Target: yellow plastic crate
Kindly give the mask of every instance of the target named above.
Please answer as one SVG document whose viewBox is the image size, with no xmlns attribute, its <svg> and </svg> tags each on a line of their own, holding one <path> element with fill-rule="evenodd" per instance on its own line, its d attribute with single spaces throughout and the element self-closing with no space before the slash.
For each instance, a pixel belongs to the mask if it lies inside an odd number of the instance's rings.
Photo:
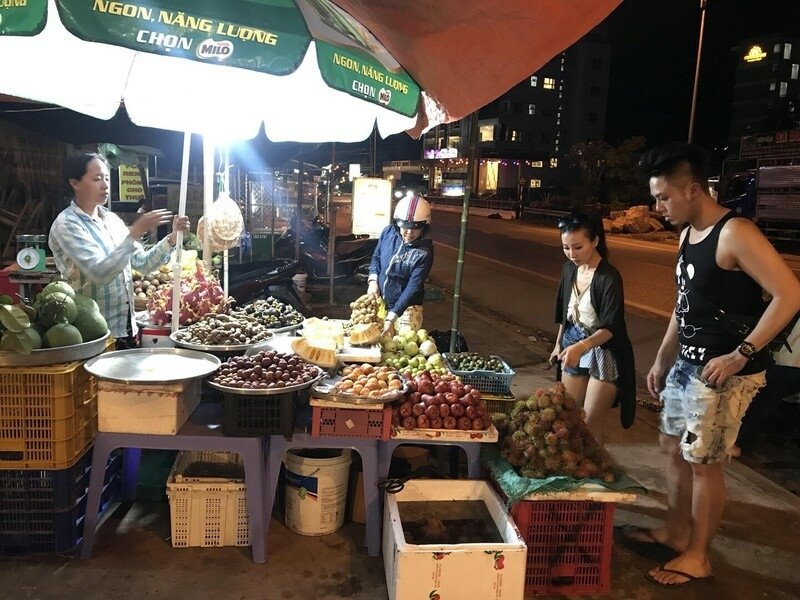
<svg viewBox="0 0 800 600">
<path fill-rule="evenodd" d="M 78 361 L 58 365 L 24 368 L 0 368 L 0 469 L 68 469 L 90 445 L 97 427 L 97 382 L 83 368 L 83 361 Z"/>
<path fill-rule="evenodd" d="M 249 546 L 249 516 L 246 497 L 246 485 L 243 474 L 243 461 L 237 453 L 206 451 L 185 451 L 179 453 L 168 478 L 166 485 L 170 506 L 172 547 L 183 547 Z"/>
</svg>

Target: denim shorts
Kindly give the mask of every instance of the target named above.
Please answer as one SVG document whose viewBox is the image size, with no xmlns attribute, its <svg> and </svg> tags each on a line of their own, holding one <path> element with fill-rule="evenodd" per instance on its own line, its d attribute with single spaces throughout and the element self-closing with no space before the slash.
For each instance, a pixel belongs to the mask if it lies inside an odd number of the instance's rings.
<svg viewBox="0 0 800 600">
<path fill-rule="evenodd" d="M 577 367 L 566 367 L 562 365 L 562 371 L 572 376 L 590 377 L 602 381 L 616 383 L 619 377 L 616 361 L 612 352 L 608 348 L 593 347 L 582 355 Z M 587 332 L 580 326 L 568 321 L 561 338 L 561 349 L 565 348 L 587 338 Z"/>
<path fill-rule="evenodd" d="M 707 464 L 727 459 L 731 448 L 735 445 L 742 419 L 755 394 L 765 385 L 765 372 L 748 375 L 729 377 L 721 387 L 714 389 L 708 387 L 701 377 L 704 366 L 692 364 L 678 357 L 666 379 L 666 385 L 660 396 L 663 403 L 660 428 L 663 434 L 680 438 L 681 454 L 687 462 Z"/>
</svg>

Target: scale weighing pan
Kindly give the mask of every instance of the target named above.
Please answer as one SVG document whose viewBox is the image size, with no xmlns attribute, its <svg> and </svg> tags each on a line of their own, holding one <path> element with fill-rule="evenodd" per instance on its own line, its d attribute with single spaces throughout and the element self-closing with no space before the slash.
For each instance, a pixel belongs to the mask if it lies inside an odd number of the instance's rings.
<svg viewBox="0 0 800 600">
<path fill-rule="evenodd" d="M 105 353 L 86 362 L 83 367 L 91 374 L 100 379 L 132 384 L 147 383 L 172 383 L 206 377 L 217 370 L 222 362 L 218 358 L 208 353 L 176 348 L 153 348 L 149 349 L 133 349 Z"/>
</svg>

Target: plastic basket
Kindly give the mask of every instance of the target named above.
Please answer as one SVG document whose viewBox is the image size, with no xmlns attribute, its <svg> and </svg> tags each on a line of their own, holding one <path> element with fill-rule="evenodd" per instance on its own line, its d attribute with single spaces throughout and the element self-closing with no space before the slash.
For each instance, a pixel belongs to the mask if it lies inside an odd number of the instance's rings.
<svg viewBox="0 0 800 600">
<path fill-rule="evenodd" d="M 498 398 L 484 397 L 487 407 L 487 413 L 490 415 L 496 413 L 502 413 L 508 415 L 510 415 L 513 408 L 517 402 L 517 398 L 510 398 L 506 399 L 502 398 Z"/>
<path fill-rule="evenodd" d="M 512 380 L 515 374 L 514 370 L 501 358 L 493 355 L 489 358 L 496 358 L 502 362 L 506 372 L 500 373 L 485 370 L 465 371 L 460 371 L 454 368 L 449 358 L 453 353 L 444 353 L 443 356 L 445 363 L 449 371 L 460 378 L 462 383 L 471 385 L 475 388 L 482 392 L 501 394 L 506 394 L 510 393 Z"/>
<path fill-rule="evenodd" d="M 97 381 L 83 369 L 81 360 L 59 365 L 28 368 L 0 368 L 0 469 L 11 468 L 63 469 L 72 466 L 92 441 L 97 425 Z"/>
<path fill-rule="evenodd" d="M 249 516 L 246 497 L 246 486 L 243 476 L 243 461 L 237 453 L 202 451 L 186 451 L 178 454 L 166 484 L 170 507 L 172 547 L 249 546 Z"/>
<path fill-rule="evenodd" d="M 223 430 L 227 436 L 249 437 L 264 435 L 282 435 L 291 437 L 294 426 L 294 404 L 297 396 L 297 392 L 273 395 L 246 395 L 224 393 L 224 407 Z"/>
<path fill-rule="evenodd" d="M 603 594 L 610 592 L 611 572 L 611 558 L 613 542 L 613 523 L 615 504 L 589 501 L 530 501 L 522 500 L 512 507 L 511 514 L 528 548 L 525 583 L 525 595 L 578 595 Z"/>
<path fill-rule="evenodd" d="M 359 409 L 313 406 L 311 437 L 348 437 L 389 440 L 391 432 L 391 414 L 392 410 L 390 406 L 380 409 Z"/>
<path fill-rule="evenodd" d="M 0 512 L 58 512 L 70 509 L 87 493 L 92 456 L 90 448 L 78 460 L 71 468 L 56 470 L 0 470 Z M 110 456 L 106 469 L 104 483 L 108 483 L 112 476 L 121 472 L 122 459 L 121 454 L 115 453 Z"/>
<path fill-rule="evenodd" d="M 64 470 L 40 471 L 14 471 L 2 472 L 2 499 L 0 513 L 0 556 L 21 556 L 35 554 L 60 554 L 72 552 L 80 543 L 82 538 L 91 462 L 91 451 L 87 451 L 72 468 Z M 121 456 L 114 454 L 110 459 L 106 469 L 99 511 L 102 515 L 118 496 L 121 486 Z"/>
</svg>

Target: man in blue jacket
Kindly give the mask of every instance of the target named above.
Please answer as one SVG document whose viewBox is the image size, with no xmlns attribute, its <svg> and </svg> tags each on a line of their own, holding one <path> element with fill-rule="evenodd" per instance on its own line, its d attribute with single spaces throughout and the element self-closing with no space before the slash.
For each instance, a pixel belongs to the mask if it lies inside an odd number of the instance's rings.
<svg viewBox="0 0 800 600">
<path fill-rule="evenodd" d="M 434 250 L 432 240 L 426 236 L 430 228 L 431 210 L 429 203 L 421 196 L 409 195 L 399 202 L 394 213 L 394 223 L 386 227 L 381 235 L 371 260 L 368 293 L 384 299 L 388 312 L 384 324 L 384 333 L 394 334 L 395 323 L 401 316 L 401 321 L 415 329 L 421 327 L 424 284 L 433 264 Z"/>
</svg>

